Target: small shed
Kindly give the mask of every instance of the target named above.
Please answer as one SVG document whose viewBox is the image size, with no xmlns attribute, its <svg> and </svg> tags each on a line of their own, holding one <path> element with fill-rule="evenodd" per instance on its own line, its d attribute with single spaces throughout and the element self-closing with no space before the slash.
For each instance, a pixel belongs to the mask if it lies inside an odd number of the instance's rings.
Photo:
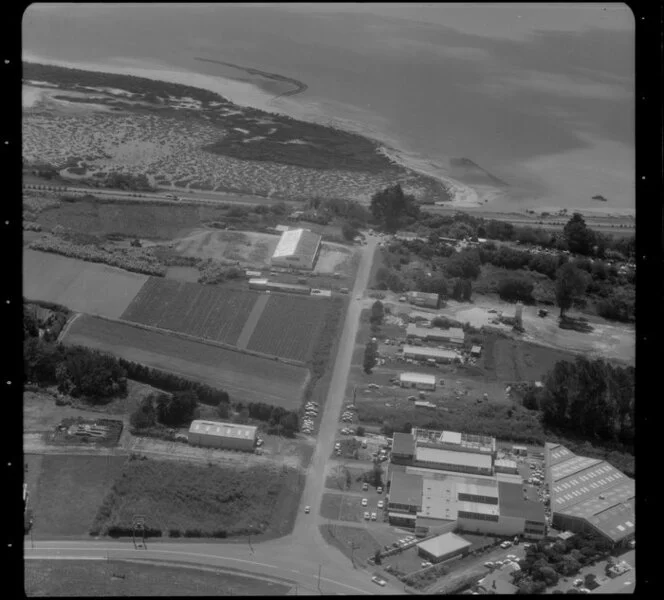
<svg viewBox="0 0 664 600">
<path fill-rule="evenodd" d="M 472 544 L 457 534 L 451 533 L 446 533 L 417 544 L 418 550 L 418 554 L 433 563 L 437 563 L 459 555 L 465 555 L 470 549 Z"/>
<path fill-rule="evenodd" d="M 470 352 L 471 356 L 478 357 L 481 355 L 482 346 L 473 346 Z"/>
</svg>

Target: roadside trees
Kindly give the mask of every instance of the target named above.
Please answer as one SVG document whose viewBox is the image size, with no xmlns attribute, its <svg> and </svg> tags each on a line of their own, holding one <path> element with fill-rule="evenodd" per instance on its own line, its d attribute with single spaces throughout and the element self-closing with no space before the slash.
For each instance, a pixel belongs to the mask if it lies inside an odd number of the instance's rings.
<svg viewBox="0 0 664 600">
<path fill-rule="evenodd" d="M 564 317 L 564 312 L 572 306 L 574 300 L 584 294 L 587 286 L 587 279 L 586 275 L 571 263 L 566 263 L 558 269 L 556 275 L 555 290 L 556 300 L 560 309 L 560 317 Z"/>
</svg>

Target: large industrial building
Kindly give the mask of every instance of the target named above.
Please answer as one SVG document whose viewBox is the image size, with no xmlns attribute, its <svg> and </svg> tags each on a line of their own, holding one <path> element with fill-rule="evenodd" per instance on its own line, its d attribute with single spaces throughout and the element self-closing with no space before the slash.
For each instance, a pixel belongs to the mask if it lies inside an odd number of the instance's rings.
<svg viewBox="0 0 664 600">
<path fill-rule="evenodd" d="M 306 229 L 293 229 L 283 232 L 271 259 L 271 264 L 274 266 L 291 268 L 305 270 L 313 270 L 316 261 L 321 248 L 321 236 Z"/>
<path fill-rule="evenodd" d="M 253 451 L 256 442 L 257 426 L 242 425 L 211 421 L 201 420 L 194 420 L 191 424 L 188 434 L 188 442 L 192 445 L 249 451 Z"/>
<path fill-rule="evenodd" d="M 546 532 L 545 507 L 540 501 L 530 499 L 523 487 L 521 477 L 514 473 L 513 465 L 496 459 L 497 451 L 495 438 L 448 431 L 434 431 L 414 428 L 410 434 L 394 433 L 391 460 L 388 472 L 389 487 L 387 504 L 389 521 L 392 525 L 410 527 L 422 535 L 448 531 L 451 524 L 463 531 L 509 536 L 518 535 L 535 539 L 543 537 Z"/>
<path fill-rule="evenodd" d="M 549 489 L 552 518 L 552 526 L 556 529 L 575 532 L 594 531 L 612 543 L 618 545 L 626 545 L 635 537 L 635 486 L 634 481 L 605 461 L 576 455 L 563 445 L 546 443 L 545 448 L 545 481 Z"/>
<path fill-rule="evenodd" d="M 399 377 L 400 386 L 404 388 L 413 388 L 421 390 L 435 391 L 436 385 L 436 379 L 433 375 L 421 373 L 406 372 L 400 374 Z"/>
<path fill-rule="evenodd" d="M 413 291 L 407 293 L 408 302 L 414 305 L 438 309 L 440 306 L 440 298 L 438 294 Z"/>
<path fill-rule="evenodd" d="M 458 346 L 462 346 L 465 339 L 465 335 L 463 329 L 459 328 L 452 328 L 446 329 L 431 327 L 420 327 L 414 324 L 408 324 L 406 334 L 408 340 L 417 339 L 429 342 L 441 342 Z"/>
<path fill-rule="evenodd" d="M 458 354 L 454 351 L 421 346 L 403 345 L 403 357 L 407 359 L 426 361 L 432 360 L 438 363 L 450 363 L 459 358 Z"/>
</svg>

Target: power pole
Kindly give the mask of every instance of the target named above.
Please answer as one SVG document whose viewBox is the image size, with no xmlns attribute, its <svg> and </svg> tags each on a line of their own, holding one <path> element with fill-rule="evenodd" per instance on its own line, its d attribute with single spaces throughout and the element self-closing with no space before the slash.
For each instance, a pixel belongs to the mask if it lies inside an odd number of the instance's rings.
<svg viewBox="0 0 664 600">
<path fill-rule="evenodd" d="M 317 585 L 319 593 L 322 595 L 322 592 L 320 586 L 320 580 L 322 565 L 319 565 L 318 576 L 318 583 Z"/>
<path fill-rule="evenodd" d="M 248 539 L 249 547 L 252 554 L 252 555 L 254 554 L 254 550 L 251 543 L 251 527 L 249 528 Z"/>
</svg>

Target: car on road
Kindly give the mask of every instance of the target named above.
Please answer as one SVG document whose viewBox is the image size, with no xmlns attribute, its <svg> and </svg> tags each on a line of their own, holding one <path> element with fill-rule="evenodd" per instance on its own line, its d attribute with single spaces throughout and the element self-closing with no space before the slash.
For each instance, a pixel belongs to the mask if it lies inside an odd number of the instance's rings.
<svg viewBox="0 0 664 600">
<path fill-rule="evenodd" d="M 368 505 L 368 500 L 367 498 L 363 498 L 361 502 L 361 504 L 364 508 L 365 507 Z"/>
<path fill-rule="evenodd" d="M 512 546 L 512 542 L 508 541 L 505 541 L 500 544 L 500 546 L 501 548 L 506 549 Z"/>
<path fill-rule="evenodd" d="M 382 509 L 384 507 L 384 503 L 381 499 L 379 502 L 378 500 L 377 507 L 378 509 Z"/>
<path fill-rule="evenodd" d="M 370 513 L 368 512 L 364 512 L 364 519 L 366 520 L 370 520 Z"/>
<path fill-rule="evenodd" d="M 372 579 L 373 582 L 380 586 L 384 586 L 386 585 L 386 581 L 383 579 L 377 576 L 372 577 Z"/>
<path fill-rule="evenodd" d="M 310 512 L 310 506 L 305 506 L 304 510 L 305 514 L 309 514 Z"/>
<path fill-rule="evenodd" d="M 377 513 L 376 512 L 372 512 L 371 515 L 371 519 L 372 521 L 376 521 L 377 517 Z"/>
<path fill-rule="evenodd" d="M 364 482 L 366 483 L 363 483 L 362 488 L 363 491 L 367 491 L 368 489 L 368 483 Z"/>
<path fill-rule="evenodd" d="M 432 563 L 428 561 L 423 561 L 421 564 L 421 568 L 426 568 L 432 566 Z"/>
<path fill-rule="evenodd" d="M 383 488 L 379 486 L 378 488 L 377 486 L 377 492 L 378 494 L 382 494 L 383 490 Z"/>
</svg>

